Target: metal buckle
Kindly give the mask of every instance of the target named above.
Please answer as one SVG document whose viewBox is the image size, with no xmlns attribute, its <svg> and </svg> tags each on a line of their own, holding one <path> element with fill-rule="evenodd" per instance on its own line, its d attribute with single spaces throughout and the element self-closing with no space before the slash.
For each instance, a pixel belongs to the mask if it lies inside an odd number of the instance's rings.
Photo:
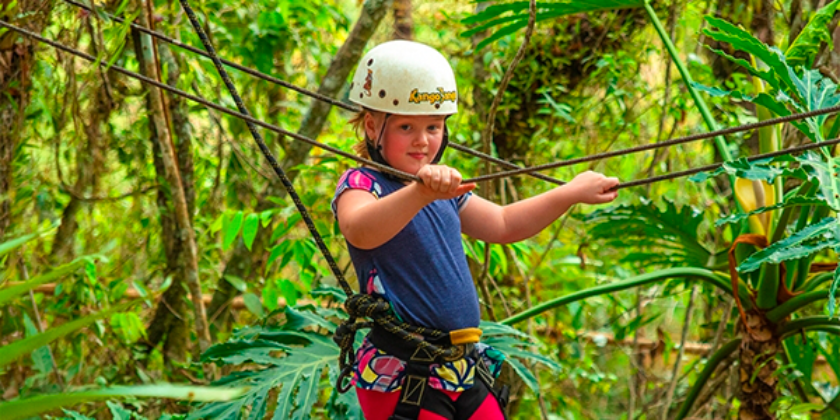
<svg viewBox="0 0 840 420">
<path fill-rule="evenodd" d="M 404 383 L 400 402 L 403 403 L 418 406 L 422 401 L 426 386 L 426 379 L 422 377 L 414 375 L 408 375 Z"/>
</svg>

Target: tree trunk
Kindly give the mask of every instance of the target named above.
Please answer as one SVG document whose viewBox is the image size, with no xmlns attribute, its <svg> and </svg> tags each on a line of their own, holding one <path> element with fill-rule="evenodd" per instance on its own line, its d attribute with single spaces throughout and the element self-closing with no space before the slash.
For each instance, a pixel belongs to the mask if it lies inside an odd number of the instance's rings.
<svg viewBox="0 0 840 420">
<path fill-rule="evenodd" d="M 345 87 L 347 78 L 360 59 L 364 48 L 390 6 L 391 0 L 366 0 L 360 16 L 347 39 L 337 53 L 319 87 L 318 93 L 336 99 Z M 250 252 L 241 241 L 237 241 L 232 255 L 218 284 L 208 311 L 212 317 L 222 313 L 223 306 L 235 297 L 237 291 L 224 277 L 234 276 L 245 280 L 250 283 L 256 272 L 255 267 L 261 267 L 266 257 L 265 253 L 271 233 L 266 229 L 260 229 Z M 311 104 L 297 133 L 314 139 L 320 134 L 331 108 L 331 104 L 313 99 Z M 289 179 L 293 181 L 299 172 L 291 169 L 305 161 L 312 147 L 307 143 L 293 141 L 287 144 L 285 159 L 281 163 L 282 168 L 286 168 Z M 259 201 L 258 210 L 272 205 L 266 199 L 270 196 L 284 197 L 285 193 L 278 179 L 272 181 Z M 225 315 L 219 315 L 219 319 L 225 319 Z"/>
<path fill-rule="evenodd" d="M 412 40 L 413 38 L 413 32 L 412 5 L 411 0 L 394 0 L 393 8 L 394 26 L 393 39 Z"/>
<path fill-rule="evenodd" d="M 187 287 L 192 297 L 195 327 L 200 351 L 204 351 L 210 344 L 206 315 L 198 275 L 197 250 L 187 198 L 170 132 L 164 99 L 161 91 L 155 88 L 148 88 L 147 103 L 150 120 L 150 130 L 155 158 L 155 168 L 162 185 L 159 191 L 158 200 L 164 244 L 167 257 L 167 271 L 174 274 L 172 284 L 162 297 L 148 331 L 150 344 L 155 345 L 165 337 L 164 354 L 171 359 L 180 359 L 184 356 L 189 337 L 187 326 L 185 294 Z M 150 36 L 133 31 L 133 37 L 141 73 L 150 78 L 160 80 L 153 44 Z M 149 21 L 146 5 L 142 2 L 140 17 L 141 24 L 148 27 Z"/>
<path fill-rule="evenodd" d="M 782 347 L 780 337 L 776 334 L 777 326 L 772 324 L 760 313 L 754 310 L 747 313 L 747 320 L 748 330 L 741 324 L 743 339 L 740 350 L 740 398 L 739 420 L 770 420 L 775 418 L 771 410 L 771 405 L 780 395 L 777 389 L 777 378 L 775 374 L 778 367 L 776 356 Z"/>
<path fill-rule="evenodd" d="M 13 201 L 13 166 L 18 139 L 24 127 L 24 111 L 29 102 L 29 90 L 31 86 L 31 72 L 35 59 L 33 42 L 13 31 L 6 31 L 0 38 L 0 241 L 5 237 L 12 220 L 11 205 Z M 16 6 L 10 7 L 12 0 L 0 0 L 0 19 L 25 28 L 36 33 L 41 33 L 47 24 L 54 5 L 54 0 L 18 0 Z M 23 18 L 17 20 L 13 19 L 19 16 Z"/>
</svg>

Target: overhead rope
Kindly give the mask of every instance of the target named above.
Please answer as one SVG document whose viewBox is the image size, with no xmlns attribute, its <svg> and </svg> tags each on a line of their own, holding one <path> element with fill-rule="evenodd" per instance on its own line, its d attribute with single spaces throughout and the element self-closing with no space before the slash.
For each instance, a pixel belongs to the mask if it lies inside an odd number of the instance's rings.
<svg viewBox="0 0 840 420">
<path fill-rule="evenodd" d="M 559 184 L 564 184 L 565 182 L 554 178 L 546 177 L 536 172 L 609 158 L 634 153 L 732 134 L 796 120 L 840 112 L 840 105 L 825 108 L 722 129 L 614 151 L 599 153 L 583 157 L 554 162 L 525 168 L 466 147 L 466 146 L 450 143 L 453 148 L 493 162 L 505 166 L 516 169 L 464 179 L 464 183 L 478 182 L 525 174 L 530 175 L 541 175 L 537 177 Z M 281 85 L 313 98 L 324 101 L 349 111 L 358 112 L 360 108 L 308 90 L 255 70 L 220 58 L 222 63 L 267 81 Z M 208 53 L 160 33 L 131 22 L 132 27 L 166 42 L 211 59 Z M 618 189 L 642 185 L 678 177 L 668 174 L 638 180 L 619 185 Z M 74 0 L 63 0 L 68 3 L 94 13 L 95 10 Z M 313 140 L 300 136 L 291 136 L 321 148 L 320 143 L 312 144 Z M 337 154 L 368 164 L 356 156 L 342 153 Z M 417 181 L 416 177 L 406 177 L 406 175 L 391 173 L 404 179 Z M 119 22 L 124 22 L 124 19 L 109 14 L 108 16 Z M 333 149 L 324 146 L 324 149 L 336 153 Z"/>
<path fill-rule="evenodd" d="M 295 85 L 259 71 L 225 59 L 219 58 L 224 65 L 244 72 L 259 79 L 273 83 L 295 91 L 311 98 L 325 102 L 351 112 L 360 112 L 361 108 Z M 208 53 L 202 50 L 179 41 L 164 34 L 132 22 L 130 26 L 134 29 L 147 34 L 167 43 L 207 58 L 213 59 Z M 513 163 L 467 147 L 450 139 L 448 147 L 511 169 L 523 169 L 523 167 Z M 565 184 L 567 182 L 539 173 L 529 173 L 533 177 L 559 185 Z M 67 3 L 89 12 L 98 17 L 98 10 L 73 0 L 63 0 Z M 102 11 L 109 18 L 120 23 L 125 23 L 124 19 Z"/>
<path fill-rule="evenodd" d="M 260 126 L 276 133 L 288 136 L 339 155 L 365 165 L 371 166 L 405 180 L 414 181 L 421 181 L 418 177 L 346 152 L 281 128 L 275 125 L 229 109 L 191 94 L 115 65 L 109 67 L 106 62 L 99 61 L 99 65 L 190 100 L 226 114 Z M 0 26 L 13 30 L 31 38 L 94 63 L 98 62 L 95 57 L 83 52 L 48 39 L 40 35 L 0 20 Z M 620 189 L 650 184 L 656 182 L 678 178 L 711 169 L 716 169 L 721 164 L 713 164 L 697 168 L 621 183 L 615 188 Z M 593 155 L 595 159 L 586 157 L 557 162 L 558 166 L 563 166 L 632 153 L 642 150 L 647 150 L 671 145 L 672 141 L 666 141 L 643 146 Z M 836 144 L 834 140 L 819 143 L 815 143 L 775 152 L 783 154 Z M 820 115 L 837 111 L 832 107 L 800 114 L 796 114 L 786 117 L 784 121 L 790 121 L 792 117 L 801 115 L 808 116 Z M 681 142 L 696 140 L 704 134 L 699 134 L 685 138 L 673 140 Z M 722 131 L 737 129 L 740 127 L 732 128 L 711 133 L 712 138 Z M 472 182 L 483 178 L 477 177 L 462 182 Z M 762 155 L 757 155 L 750 159 L 760 159 Z M 496 176 L 502 173 L 490 174 Z M 534 167 L 540 169 L 545 169 L 541 167 Z"/>
<path fill-rule="evenodd" d="M 539 171 L 551 169 L 618 156 L 691 142 L 755 129 L 792 121 L 823 115 L 840 112 L 840 104 L 829 107 L 770 119 L 709 132 L 701 133 L 664 141 L 614 151 L 598 153 L 592 155 L 544 164 L 518 170 L 505 171 L 492 174 L 488 174 L 464 180 L 463 182 L 479 182 L 529 173 L 533 171 Z"/>
</svg>

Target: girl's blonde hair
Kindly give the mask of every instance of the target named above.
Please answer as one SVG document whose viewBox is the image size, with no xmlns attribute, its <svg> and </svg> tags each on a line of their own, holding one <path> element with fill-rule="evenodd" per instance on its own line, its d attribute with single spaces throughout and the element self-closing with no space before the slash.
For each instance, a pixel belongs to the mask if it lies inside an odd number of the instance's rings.
<svg viewBox="0 0 840 420">
<path fill-rule="evenodd" d="M 374 116 L 376 111 L 373 111 L 367 108 L 361 108 L 363 109 L 350 118 L 349 123 L 353 128 L 357 137 L 361 139 L 353 145 L 353 151 L 359 156 L 366 159 L 371 159 L 369 152 L 368 154 L 367 143 L 370 141 L 364 127 L 364 123 L 366 115 Z"/>
</svg>

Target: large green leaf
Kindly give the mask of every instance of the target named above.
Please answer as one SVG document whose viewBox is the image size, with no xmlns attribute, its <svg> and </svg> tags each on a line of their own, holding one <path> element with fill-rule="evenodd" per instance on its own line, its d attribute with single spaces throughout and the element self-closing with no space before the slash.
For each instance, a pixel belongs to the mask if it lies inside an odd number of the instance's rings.
<svg viewBox="0 0 840 420">
<path fill-rule="evenodd" d="M 770 47 L 756 38 L 748 31 L 725 20 L 710 16 L 706 16 L 706 20 L 710 27 L 703 30 L 706 36 L 717 41 L 730 44 L 735 50 L 739 50 L 751 55 L 768 66 L 770 70 L 761 70 L 745 60 L 735 58 L 721 51 L 715 50 L 718 54 L 723 55 L 745 68 L 754 75 L 761 78 L 775 88 L 788 88 L 783 90 L 794 90 L 794 84 L 788 71 L 789 67 L 785 61 L 784 53 L 774 47 Z"/>
<path fill-rule="evenodd" d="M 729 97 L 735 100 L 750 102 L 764 107 L 770 111 L 778 117 L 783 117 L 793 114 L 788 107 L 789 106 L 798 111 L 802 108 L 788 95 L 781 91 L 777 91 L 775 95 L 771 95 L 765 92 L 760 92 L 755 96 L 750 95 L 737 91 L 725 91 L 721 89 L 707 86 L 693 82 L 692 84 L 697 90 L 702 91 L 714 97 Z M 804 122 L 799 120 L 789 122 L 804 133 L 811 133 L 810 127 Z M 733 60 L 738 60 L 733 57 L 726 56 Z M 718 52 L 725 56 L 725 53 Z M 809 135 L 812 139 L 815 137 Z"/>
<path fill-rule="evenodd" d="M 0 348 L 0 368 L 7 365 L 23 355 L 31 352 L 38 348 L 96 321 L 107 317 L 114 313 L 124 310 L 132 305 L 142 301 L 144 299 L 139 299 L 134 301 L 115 306 L 110 308 L 64 324 L 49 329 L 39 334 L 16 341 L 6 345 Z"/>
<path fill-rule="evenodd" d="M 811 67 L 813 61 L 820 47 L 823 42 L 831 42 L 831 36 L 833 29 L 828 26 L 833 17 L 837 8 L 840 4 L 840 0 L 835 0 L 822 8 L 815 14 L 811 18 L 809 22 L 802 30 L 790 46 L 785 53 L 788 63 L 794 66 L 800 66 Z"/>
<path fill-rule="evenodd" d="M 0 411 L 4 420 L 25 419 L 63 407 L 67 407 L 86 402 L 106 400 L 124 397 L 165 398 L 189 401 L 225 401 L 237 398 L 244 393 L 244 388 L 226 388 L 176 385 L 163 383 L 154 385 L 118 386 L 93 390 L 80 391 L 58 394 L 41 395 L 0 403 Z"/>
<path fill-rule="evenodd" d="M 590 238 L 597 240 L 602 240 L 611 246 L 642 250 L 631 252 L 621 261 L 643 261 L 650 264 L 681 265 L 705 267 L 713 260 L 713 253 L 700 243 L 698 228 L 703 219 L 703 213 L 689 206 L 678 208 L 672 201 L 664 200 L 664 208 L 660 209 L 650 201 L 642 198 L 640 204 L 632 205 L 623 205 L 595 211 L 586 216 L 584 220 L 592 226 L 589 230 Z"/>
<path fill-rule="evenodd" d="M 216 386 L 241 386 L 249 388 L 242 398 L 232 401 L 207 404 L 191 412 L 189 419 L 213 418 L 218 419 L 263 419 L 271 405 L 268 398 L 276 392 L 277 396 L 273 419 L 300 419 L 309 418 L 314 403 L 319 400 L 321 389 L 320 385 L 326 371 L 330 384 L 334 384 L 337 378 L 339 349 L 329 336 L 313 331 L 333 331 L 336 325 L 329 319 L 346 318 L 344 312 L 311 305 L 304 305 L 282 311 L 285 315 L 284 322 L 274 327 L 252 326 L 237 331 L 230 342 L 213 346 L 203 354 L 201 361 L 248 368 L 247 370 L 235 372 L 215 382 Z M 490 322 L 482 322 L 483 341 L 507 356 L 513 368 L 532 389 L 537 393 L 536 379 L 523 362 L 543 364 L 553 370 L 561 369 L 559 364 L 548 357 L 526 350 L 537 342 L 533 338 L 509 326 Z M 347 411 L 358 410 L 356 399 L 339 395 L 331 386 L 328 401 L 337 406 L 328 406 L 326 410 Z M 356 336 L 356 346 L 361 344 L 362 334 Z M 254 369 L 252 362 L 259 366 Z"/>
<path fill-rule="evenodd" d="M 483 331 L 482 342 L 492 346 L 506 356 L 506 360 L 523 381 L 527 385 L 536 393 L 539 394 L 539 388 L 536 378 L 523 362 L 534 363 L 540 363 L 552 370 L 557 371 L 561 370 L 561 366 L 553 360 L 541 354 L 526 350 L 530 346 L 535 346 L 538 340 L 511 327 L 497 322 L 482 321 L 480 327 Z"/>
<path fill-rule="evenodd" d="M 249 388 L 242 398 L 233 401 L 208 404 L 192 412 L 188 419 L 214 418 L 219 419 L 262 419 L 266 413 L 269 393 L 273 388 L 279 388 L 275 410 L 273 418 L 288 419 L 298 419 L 309 418 L 312 407 L 318 396 L 318 383 L 326 368 L 332 364 L 337 364 L 339 349 L 328 337 L 312 332 L 301 332 L 271 329 L 266 329 L 270 334 L 261 335 L 261 339 L 251 340 L 244 340 L 212 346 L 204 355 L 204 359 L 223 364 L 256 361 L 261 365 L 268 366 L 260 369 L 236 372 L 216 382 L 215 385 L 236 386 L 245 386 Z M 282 354 L 272 355 L 268 352 L 285 348 Z M 297 345 L 302 341 L 306 343 L 302 346 Z"/>
<path fill-rule="evenodd" d="M 784 261 L 801 258 L 827 248 L 836 248 L 840 243 L 840 238 L 835 236 L 838 220 L 830 216 L 795 233 L 790 236 L 772 244 L 766 248 L 757 252 L 749 257 L 737 268 L 740 273 L 748 273 L 757 269 L 763 264 L 778 264 Z"/>
<path fill-rule="evenodd" d="M 492 5 L 474 15 L 461 20 L 466 24 L 482 24 L 460 34 L 464 37 L 469 37 L 476 33 L 501 25 L 501 27 L 493 31 L 491 35 L 480 42 L 476 47 L 476 51 L 480 50 L 491 43 L 526 26 L 529 15 L 529 1 L 524 1 Z M 537 2 L 537 22 L 577 13 L 584 13 L 620 9 L 641 7 L 645 4 L 643 0 L 562 0 L 551 2 Z"/>
</svg>

